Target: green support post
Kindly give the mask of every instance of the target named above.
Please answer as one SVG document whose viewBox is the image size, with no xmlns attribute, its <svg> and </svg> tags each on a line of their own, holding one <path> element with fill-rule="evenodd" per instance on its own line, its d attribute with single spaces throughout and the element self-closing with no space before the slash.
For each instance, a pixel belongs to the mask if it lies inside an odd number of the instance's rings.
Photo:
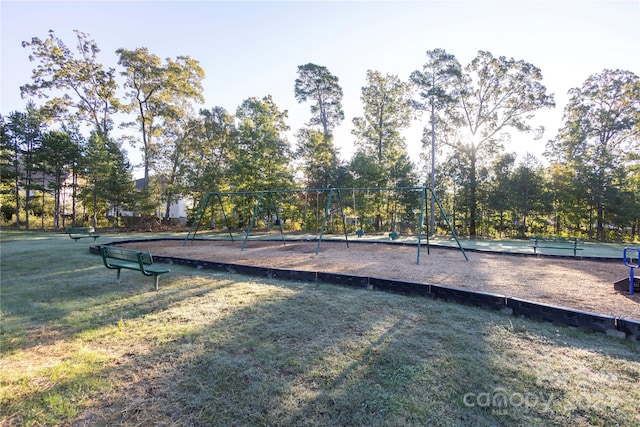
<svg viewBox="0 0 640 427">
<path fill-rule="evenodd" d="M 324 232 L 329 211 L 331 201 L 334 188 L 329 189 L 329 194 L 326 206 L 325 207 L 325 213 L 319 237 L 316 251 L 316 255 L 320 254 L 319 253 L 321 243 Z"/>
<path fill-rule="evenodd" d="M 189 239 L 193 240 L 197 232 L 200 221 L 205 208 L 208 204 L 212 193 L 207 193 L 202 201 L 187 235 L 184 242 L 183 241 L 183 246 L 185 246 Z"/>
<path fill-rule="evenodd" d="M 347 234 L 345 217 L 341 198 L 341 194 L 340 189 L 336 189 L 337 193 L 339 202 L 341 216 L 343 225 L 343 229 L 345 237 L 345 240 L 347 248 L 349 248 L 348 236 Z"/>
<path fill-rule="evenodd" d="M 246 245 L 247 240 L 249 236 L 254 225 L 256 215 L 257 215 L 259 208 L 264 192 L 265 191 L 261 191 L 259 195 L 258 201 L 254 209 L 254 212 L 251 218 L 250 222 L 249 227 L 245 235 L 241 249 L 241 251 L 243 251 Z"/>
</svg>

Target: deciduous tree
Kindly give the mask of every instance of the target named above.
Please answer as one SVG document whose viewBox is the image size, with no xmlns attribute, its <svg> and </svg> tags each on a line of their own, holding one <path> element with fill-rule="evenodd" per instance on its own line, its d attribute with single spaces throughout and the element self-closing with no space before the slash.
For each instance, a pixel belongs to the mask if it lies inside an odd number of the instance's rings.
<svg viewBox="0 0 640 427">
<path fill-rule="evenodd" d="M 281 112 L 278 108 L 270 95 L 260 99 L 253 97 L 246 100 L 238 107 L 236 114 L 238 122 L 238 137 L 233 147 L 232 160 L 232 177 L 231 182 L 234 191 L 246 190 L 255 191 L 291 188 L 293 181 L 293 170 L 290 164 L 291 158 L 291 149 L 283 133 L 289 129 L 285 122 L 287 115 L 286 111 Z"/>
<path fill-rule="evenodd" d="M 638 138 L 640 134 L 640 77 L 629 71 L 605 69 L 602 73 L 589 76 L 580 88 L 574 88 L 569 91 L 571 97 L 564 111 L 564 125 L 559 131 L 557 138 L 549 143 L 548 148 L 549 155 L 570 166 L 575 172 L 577 181 L 581 182 L 585 191 L 586 203 L 596 211 L 596 231 L 598 240 L 604 239 L 605 215 L 615 204 L 621 188 L 620 169 L 625 167 L 624 161 L 629 153 L 637 153 L 640 149 Z"/>
<path fill-rule="evenodd" d="M 78 119 L 90 124 L 103 138 L 107 138 L 112 127 L 112 114 L 117 111 L 118 103 L 116 96 L 117 86 L 114 76 L 115 70 L 111 68 L 106 70 L 98 61 L 99 49 L 96 42 L 86 33 L 75 31 L 77 42 L 76 47 L 77 57 L 53 31 L 49 31 L 49 37 L 43 40 L 34 36 L 30 42 L 23 41 L 22 46 L 31 49 L 30 60 L 38 63 L 32 74 L 32 83 L 23 85 L 20 89 L 23 96 L 27 95 L 48 98 L 52 93 L 54 97 L 45 102 L 46 116 L 61 116 L 73 108 Z"/>
<path fill-rule="evenodd" d="M 468 164 L 469 188 L 469 232 L 471 236 L 476 236 L 478 193 L 481 183 L 478 178 L 478 168 L 502 150 L 504 140 L 509 138 L 508 131 L 533 132 L 529 121 L 540 108 L 554 107 L 553 96 L 548 94 L 542 83 L 542 72 L 533 65 L 522 60 L 508 59 L 504 57 L 494 57 L 490 52 L 480 51 L 455 82 L 454 88 L 455 104 L 446 110 L 446 118 L 450 125 L 455 125 L 455 132 L 450 132 L 445 143 L 461 156 L 467 157 L 463 164 Z"/>
<path fill-rule="evenodd" d="M 136 122 L 141 132 L 142 140 L 145 190 L 148 190 L 149 176 L 154 157 L 157 151 L 154 140 L 158 136 L 166 122 L 183 118 L 188 112 L 191 102 L 203 102 L 202 90 L 202 81 L 204 77 L 204 72 L 197 61 L 187 56 L 179 56 L 174 60 L 167 58 L 164 64 L 158 56 L 149 52 L 146 47 L 130 50 L 120 48 L 116 52 L 119 56 L 119 64 L 125 69 L 121 74 L 126 77 L 125 89 L 128 89 L 127 96 L 129 100 L 128 110 L 137 112 L 138 117 Z"/>
</svg>

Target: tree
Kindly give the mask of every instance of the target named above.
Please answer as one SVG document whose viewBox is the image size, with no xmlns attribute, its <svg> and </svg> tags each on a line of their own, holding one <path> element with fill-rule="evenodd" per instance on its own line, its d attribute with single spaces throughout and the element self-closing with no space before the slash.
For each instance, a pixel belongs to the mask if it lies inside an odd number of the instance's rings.
<svg viewBox="0 0 640 427">
<path fill-rule="evenodd" d="M 77 220 L 77 209 L 81 184 L 81 177 L 85 170 L 87 143 L 86 138 L 81 134 L 77 125 L 73 120 L 71 122 L 63 125 L 62 130 L 67 133 L 74 147 L 73 151 L 77 156 L 71 158 L 71 163 L 67 166 L 71 174 L 71 184 L 70 184 L 72 192 L 71 197 L 72 206 L 71 207 L 71 220 L 73 225 L 75 225 Z M 63 223 L 65 218 L 63 215 Z"/>
<path fill-rule="evenodd" d="M 118 64 L 125 68 L 121 75 L 126 77 L 125 88 L 130 89 L 127 93 L 130 103 L 127 109 L 138 113 L 137 124 L 139 125 L 142 136 L 145 190 L 148 190 L 150 170 L 157 148 L 154 144 L 154 139 L 161 131 L 163 124 L 168 121 L 176 120 L 186 115 L 191 101 L 203 102 L 201 83 L 204 77 L 204 72 L 197 61 L 187 56 L 178 56 L 174 61 L 168 57 L 164 65 L 159 57 L 150 53 L 148 49 L 143 47 L 132 50 L 121 48 L 116 51 L 120 58 Z"/>
<path fill-rule="evenodd" d="M 536 211 L 541 213 L 545 212 L 544 194 L 544 180 L 543 169 L 538 159 L 528 152 L 523 160 L 514 170 L 510 180 L 512 183 L 511 205 L 514 211 L 521 219 L 521 236 L 525 236 L 529 228 L 529 216 L 532 211 Z"/>
<path fill-rule="evenodd" d="M 19 168 L 19 159 L 17 142 L 9 127 L 6 116 L 0 115 L 0 178 L 1 182 L 0 193 L 2 197 L 0 200 L 1 205 L 1 212 L 4 219 L 9 220 L 15 215 L 19 214 L 17 200 L 18 200 L 19 178 L 20 173 Z M 19 229 L 19 217 L 17 217 L 16 225 Z M 12 205 L 7 204 L 12 202 Z"/>
<path fill-rule="evenodd" d="M 121 210 L 126 210 L 133 209 L 138 197 L 138 193 L 135 187 L 135 182 L 132 175 L 132 167 L 125 153 L 121 148 L 119 143 L 114 141 L 108 141 L 107 145 L 107 151 L 109 167 L 107 168 L 108 172 L 105 180 L 101 182 L 102 188 L 102 192 L 106 205 L 113 214 L 113 226 L 117 226 Z"/>
<path fill-rule="evenodd" d="M 340 124 L 344 118 L 344 114 L 341 103 L 343 95 L 343 91 L 339 84 L 339 79 L 328 71 L 326 67 L 309 63 L 298 67 L 298 77 L 295 81 L 294 91 L 296 100 L 300 103 L 310 101 L 312 102 L 311 109 L 312 116 L 308 124 L 310 126 L 322 126 L 324 138 L 327 142 L 330 137 L 332 129 Z"/>
<path fill-rule="evenodd" d="M 98 213 L 106 211 L 108 206 L 112 208 L 115 217 L 117 217 L 119 208 L 132 201 L 128 198 L 135 193 L 133 186 L 133 179 L 131 173 L 131 167 L 119 144 L 111 139 L 104 140 L 97 132 L 93 132 L 88 141 L 88 145 L 86 150 L 85 173 L 90 185 L 83 190 L 85 206 L 92 206 L 92 226 L 97 227 Z"/>
<path fill-rule="evenodd" d="M 507 59 L 503 57 L 494 58 L 489 52 L 479 51 L 477 57 L 466 66 L 463 73 L 455 80 L 454 87 L 455 103 L 445 111 L 446 120 L 456 128 L 447 130 L 448 134 L 445 144 L 460 155 L 468 158 L 464 163 L 469 165 L 469 199 L 467 204 L 469 208 L 470 235 L 475 237 L 478 202 L 478 191 L 481 185 L 477 172 L 483 161 L 488 161 L 497 153 L 501 151 L 503 141 L 509 137 L 507 131 L 511 129 L 523 132 L 532 132 L 532 128 L 528 122 L 539 108 L 554 107 L 553 96 L 546 93 L 546 88 L 541 84 L 542 74 L 538 68 L 522 60 Z"/>
<path fill-rule="evenodd" d="M 232 174 L 231 183 L 233 191 L 254 191 L 290 188 L 293 183 L 293 171 L 290 165 L 291 157 L 291 151 L 288 143 L 283 133 L 289 129 L 285 122 L 287 111 L 280 112 L 270 95 L 260 99 L 252 97 L 244 101 L 237 109 L 236 116 L 238 123 L 238 136 L 232 152 Z"/>
<path fill-rule="evenodd" d="M 195 202 L 202 199 L 207 192 L 214 191 L 229 191 L 230 175 L 229 169 L 234 162 L 233 155 L 235 151 L 233 147 L 237 137 L 237 131 L 234 121 L 234 117 L 222 107 L 200 110 L 198 118 L 191 121 L 189 127 L 188 140 L 188 156 L 187 161 L 188 167 L 185 171 L 186 184 L 189 192 L 194 198 Z"/>
<path fill-rule="evenodd" d="M 340 161 L 338 157 L 339 150 L 333 143 L 333 137 L 326 138 L 322 133 L 314 130 L 303 128 L 298 131 L 296 135 L 298 140 L 298 144 L 296 156 L 302 160 L 302 171 L 304 176 L 306 188 L 319 188 L 340 187 L 339 180 Z"/>
<path fill-rule="evenodd" d="M 170 215 L 170 209 L 172 204 L 178 201 L 180 195 L 183 194 L 186 188 L 186 176 L 190 166 L 187 161 L 189 156 L 189 142 L 194 125 L 192 120 L 185 119 L 186 122 L 171 122 L 166 125 L 160 140 L 158 161 L 156 164 L 158 175 L 160 179 L 160 200 L 165 204 L 164 219 L 169 221 Z"/>
<path fill-rule="evenodd" d="M 626 200 L 622 205 L 627 214 L 626 219 L 631 227 L 631 237 L 640 240 L 640 152 L 629 152 L 625 162 L 627 173 L 625 183 L 626 187 L 624 191 Z"/>
<path fill-rule="evenodd" d="M 410 76 L 410 80 L 418 89 L 419 100 L 413 102 L 414 108 L 419 111 L 428 111 L 430 115 L 430 159 L 431 163 L 430 176 L 430 185 L 433 190 L 435 186 L 436 130 L 436 113 L 450 106 L 454 101 L 451 91 L 452 83 L 461 76 L 461 67 L 456 58 L 442 49 L 427 51 L 428 62 L 423 65 L 422 71 L 414 71 Z M 435 205 L 434 196 L 432 193 L 430 209 L 430 229 L 433 234 L 435 228 Z M 427 138 L 423 142 L 423 148 L 427 149 Z M 427 128 L 423 130 L 426 136 Z"/>
<path fill-rule="evenodd" d="M 25 112 L 11 112 L 7 126 L 8 134 L 14 154 L 13 158 L 15 183 L 14 188 L 15 199 L 16 227 L 20 227 L 20 190 L 23 189 L 25 194 L 24 204 L 25 214 L 25 228 L 29 230 L 29 224 L 32 194 L 39 186 L 35 179 L 35 175 L 39 168 L 38 160 L 36 154 L 41 142 L 41 137 L 44 126 L 41 111 L 35 107 L 34 102 L 28 101 Z"/>
<path fill-rule="evenodd" d="M 39 156 L 43 165 L 43 172 L 53 179 L 49 182 L 48 189 L 53 192 L 54 200 L 54 228 L 58 231 L 60 224 L 61 200 L 61 194 L 67 174 L 72 166 L 77 163 L 80 154 L 78 145 L 72 140 L 69 134 L 63 131 L 51 131 L 44 134 L 42 138 L 42 143 L 39 149 Z"/>
<path fill-rule="evenodd" d="M 382 165 L 386 161 L 398 156 L 398 152 L 405 151 L 407 146 L 400 132 L 409 126 L 411 118 L 410 95 L 410 86 L 402 81 L 395 75 L 389 75 L 383 76 L 380 72 L 368 70 L 367 75 L 368 86 L 363 87 L 361 99 L 363 103 L 364 116 L 353 118 L 354 128 L 352 132 L 357 138 L 358 148 L 374 156 L 378 163 Z M 382 185 L 388 184 L 387 177 L 380 177 L 380 181 L 375 184 Z"/>
<path fill-rule="evenodd" d="M 604 239 L 605 216 L 615 204 L 620 188 L 620 169 L 625 167 L 624 160 L 628 153 L 638 152 L 640 145 L 637 140 L 640 133 L 640 78 L 631 72 L 627 71 L 605 69 L 602 73 L 589 76 L 580 88 L 574 88 L 569 91 L 571 97 L 564 111 L 564 125 L 559 131 L 557 139 L 549 143 L 547 147 L 549 155 L 570 166 L 575 172 L 577 180 L 582 183 L 585 193 L 586 201 L 596 212 L 596 233 L 599 240 Z"/>
<path fill-rule="evenodd" d="M 21 46 L 32 49 L 29 59 L 38 63 L 32 74 L 33 83 L 24 85 L 20 88 L 23 96 L 29 95 L 48 98 L 50 91 L 61 95 L 48 100 L 44 106 L 48 116 L 58 116 L 67 112 L 69 108 L 74 108 L 77 118 L 91 124 L 103 138 L 107 138 L 112 126 L 111 114 L 117 111 L 118 103 L 116 96 L 117 85 L 114 78 L 115 69 L 105 70 L 97 60 L 97 55 L 100 51 L 95 41 L 87 34 L 75 30 L 77 41 L 76 47 L 79 57 L 75 56 L 62 40 L 56 37 L 54 31 L 49 31 L 49 37 L 43 40 L 35 37 L 29 42 L 23 41 Z"/>
<path fill-rule="evenodd" d="M 497 228 L 501 237 L 507 227 L 505 224 L 505 217 L 512 205 L 511 197 L 513 192 L 511 179 L 516 159 L 515 153 L 506 153 L 498 156 L 489 168 L 490 179 L 488 191 L 488 208 L 492 211 L 497 212 L 498 218 L 498 224 Z"/>
<path fill-rule="evenodd" d="M 363 116 L 353 119 L 354 128 L 352 132 L 357 138 L 357 149 L 351 162 L 351 169 L 356 178 L 356 185 L 363 187 L 392 187 L 414 185 L 413 166 L 406 151 L 406 144 L 400 132 L 410 125 L 411 115 L 410 99 L 411 95 L 410 85 L 401 81 L 396 75 L 383 75 L 379 72 L 370 70 L 366 73 L 368 85 L 362 88 Z M 375 192 L 374 199 L 368 205 L 375 219 L 376 229 L 379 230 L 383 226 L 384 217 L 389 218 L 390 204 L 397 201 L 397 194 L 392 201 L 381 192 Z M 391 221 L 391 229 L 395 222 Z"/>
</svg>

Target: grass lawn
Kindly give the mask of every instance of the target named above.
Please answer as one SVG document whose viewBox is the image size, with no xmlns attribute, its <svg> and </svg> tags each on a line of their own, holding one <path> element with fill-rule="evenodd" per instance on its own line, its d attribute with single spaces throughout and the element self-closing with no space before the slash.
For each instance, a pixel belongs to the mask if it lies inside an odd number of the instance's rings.
<svg viewBox="0 0 640 427">
<path fill-rule="evenodd" d="M 160 277 L 160 291 L 153 291 L 153 279 L 132 271 L 122 271 L 122 284 L 115 285 L 115 272 L 104 267 L 100 258 L 89 253 L 90 238 L 76 243 L 61 233 L 1 232 L 1 304 L 0 425 L 299 425 L 350 426 L 463 425 L 640 425 L 640 343 L 439 301 L 328 285 L 278 281 L 172 266 L 172 272 Z"/>
</svg>

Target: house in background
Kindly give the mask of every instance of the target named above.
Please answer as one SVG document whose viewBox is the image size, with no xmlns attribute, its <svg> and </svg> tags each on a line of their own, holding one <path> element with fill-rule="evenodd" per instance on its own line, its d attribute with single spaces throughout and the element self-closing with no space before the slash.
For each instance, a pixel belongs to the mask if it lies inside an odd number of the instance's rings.
<svg viewBox="0 0 640 427">
<path fill-rule="evenodd" d="M 169 215 L 168 219 L 172 222 L 176 222 L 182 224 L 186 224 L 187 218 L 187 207 L 186 200 L 181 196 L 169 206 Z M 153 210 L 155 210 L 154 215 L 158 218 L 164 218 L 166 211 L 166 203 L 160 202 L 158 196 L 158 202 Z M 139 217 L 140 213 L 133 211 L 122 211 L 119 213 L 121 217 Z M 135 181 L 137 191 L 143 191 L 144 187 L 144 178 L 140 178 Z M 111 211 L 107 214 L 114 215 L 114 211 Z"/>
</svg>

